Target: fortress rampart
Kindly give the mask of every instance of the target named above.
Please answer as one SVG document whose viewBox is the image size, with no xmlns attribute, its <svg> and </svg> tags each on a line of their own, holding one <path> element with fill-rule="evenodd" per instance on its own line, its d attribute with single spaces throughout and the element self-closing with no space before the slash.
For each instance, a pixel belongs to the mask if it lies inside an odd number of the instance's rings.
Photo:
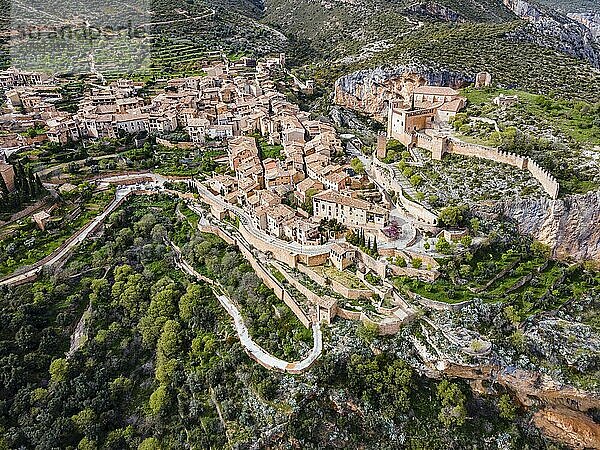
<svg viewBox="0 0 600 450">
<path fill-rule="evenodd" d="M 509 152 L 505 152 L 495 148 L 474 144 L 468 143 L 446 136 L 437 136 L 416 132 L 414 133 L 392 133 L 392 137 L 407 145 L 413 145 L 428 150 L 432 153 L 432 158 L 436 160 L 441 160 L 444 154 L 447 153 L 489 160 L 503 164 L 507 164 L 522 170 L 528 170 L 533 177 L 539 182 L 546 193 L 553 199 L 558 198 L 560 187 L 559 183 L 554 176 L 544 169 L 536 162 L 524 156 Z"/>
<path fill-rule="evenodd" d="M 395 192 L 397 200 L 406 211 L 418 221 L 427 226 L 436 226 L 438 218 L 436 214 L 428 210 L 424 206 L 409 199 L 404 195 L 404 191 L 401 185 L 389 172 L 388 168 L 375 157 L 373 160 L 373 172 L 372 174 L 375 180 L 389 192 Z"/>
</svg>

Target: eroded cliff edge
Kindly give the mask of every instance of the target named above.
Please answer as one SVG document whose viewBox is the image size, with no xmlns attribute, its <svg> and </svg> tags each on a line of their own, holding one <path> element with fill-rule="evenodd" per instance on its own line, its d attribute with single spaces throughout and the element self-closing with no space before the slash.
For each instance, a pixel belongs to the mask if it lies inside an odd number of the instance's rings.
<svg viewBox="0 0 600 450">
<path fill-rule="evenodd" d="M 568 196 L 562 199 L 554 200 L 547 198 L 529 198 L 506 201 L 500 204 L 499 212 L 507 218 L 514 221 L 522 233 L 530 235 L 547 245 L 553 250 L 553 256 L 558 259 L 593 260 L 600 262 L 600 190 L 582 195 L 576 195 Z"/>
<path fill-rule="evenodd" d="M 407 98 L 414 87 L 424 85 L 435 85 L 450 86 L 456 88 L 464 87 L 474 80 L 475 75 L 448 71 L 441 71 L 415 64 L 416 65 L 402 65 L 363 70 L 351 73 L 340 78 L 336 81 L 334 89 L 334 103 L 339 106 L 361 112 L 372 116 L 378 120 L 385 121 L 388 101 Z"/>
</svg>

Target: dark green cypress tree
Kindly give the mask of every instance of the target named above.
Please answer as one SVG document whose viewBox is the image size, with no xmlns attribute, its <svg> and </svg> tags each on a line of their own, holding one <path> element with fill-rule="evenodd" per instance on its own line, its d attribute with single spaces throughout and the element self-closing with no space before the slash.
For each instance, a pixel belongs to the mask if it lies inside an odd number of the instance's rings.
<svg viewBox="0 0 600 450">
<path fill-rule="evenodd" d="M 1 175 L 0 177 L 0 194 L 4 199 L 8 198 L 9 192 L 8 188 L 4 179 Z"/>
</svg>

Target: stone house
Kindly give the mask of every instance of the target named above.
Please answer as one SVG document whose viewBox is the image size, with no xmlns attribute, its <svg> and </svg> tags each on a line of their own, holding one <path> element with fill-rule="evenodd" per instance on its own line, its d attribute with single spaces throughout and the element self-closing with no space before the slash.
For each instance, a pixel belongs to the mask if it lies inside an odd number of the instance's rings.
<svg viewBox="0 0 600 450">
<path fill-rule="evenodd" d="M 322 191 L 324 187 L 322 183 L 311 178 L 307 178 L 295 186 L 294 196 L 298 205 L 302 205 L 308 200 L 308 196 L 309 192 L 318 192 Z"/>
<path fill-rule="evenodd" d="M 305 245 L 316 245 L 320 243 L 320 238 L 319 225 L 309 220 L 298 217 L 294 217 L 283 224 L 283 234 L 285 238 Z"/>
<path fill-rule="evenodd" d="M 337 269 L 341 271 L 352 265 L 356 259 L 356 250 L 347 244 L 343 243 L 335 243 L 331 246 L 329 258 L 332 263 Z"/>
<path fill-rule="evenodd" d="M 284 237 L 284 224 L 291 219 L 295 217 L 295 211 L 287 205 L 280 204 L 268 208 L 266 212 L 267 230 L 268 234 L 278 237 Z"/>
<path fill-rule="evenodd" d="M 7 187 L 9 192 L 14 191 L 15 187 L 15 174 L 13 166 L 0 161 L 0 175 L 3 179 Z"/>
<path fill-rule="evenodd" d="M 383 228 L 389 221 L 389 211 L 383 207 L 330 190 L 328 190 L 313 196 L 313 212 L 315 217 L 328 220 L 335 219 L 340 223 L 350 227 L 364 227 Z"/>
</svg>

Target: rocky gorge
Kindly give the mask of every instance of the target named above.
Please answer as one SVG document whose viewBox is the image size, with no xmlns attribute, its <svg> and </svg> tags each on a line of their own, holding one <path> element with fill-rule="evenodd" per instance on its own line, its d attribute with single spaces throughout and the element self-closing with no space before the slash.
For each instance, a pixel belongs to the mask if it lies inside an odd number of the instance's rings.
<svg viewBox="0 0 600 450">
<path fill-rule="evenodd" d="M 532 32 L 522 29 L 518 30 L 515 35 L 520 39 L 530 40 L 541 46 L 550 47 L 567 54 L 586 60 L 596 68 L 600 68 L 600 45 L 591 29 L 586 26 L 586 22 L 578 21 L 562 15 L 558 15 L 524 0 L 503 0 L 504 5 L 516 15 L 531 24 L 533 28 Z"/>
</svg>

